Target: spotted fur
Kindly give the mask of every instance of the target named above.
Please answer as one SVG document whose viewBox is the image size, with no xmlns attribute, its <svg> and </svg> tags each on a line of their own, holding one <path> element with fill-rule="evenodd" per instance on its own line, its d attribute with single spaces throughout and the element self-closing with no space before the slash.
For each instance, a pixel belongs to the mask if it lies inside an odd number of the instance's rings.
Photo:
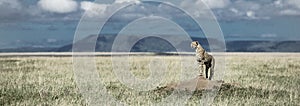
<svg viewBox="0 0 300 106">
<path fill-rule="evenodd" d="M 213 56 L 207 53 L 205 49 L 202 47 L 198 41 L 193 41 L 191 44 L 191 46 L 194 50 L 195 48 L 196 54 L 196 58 L 198 59 L 196 59 L 200 69 L 199 72 L 200 70 L 200 76 L 203 76 L 203 73 L 205 69 L 205 74 L 207 79 L 211 80 L 214 74 L 214 70 L 215 60 Z M 208 73 L 209 72 L 211 73 Z"/>
</svg>

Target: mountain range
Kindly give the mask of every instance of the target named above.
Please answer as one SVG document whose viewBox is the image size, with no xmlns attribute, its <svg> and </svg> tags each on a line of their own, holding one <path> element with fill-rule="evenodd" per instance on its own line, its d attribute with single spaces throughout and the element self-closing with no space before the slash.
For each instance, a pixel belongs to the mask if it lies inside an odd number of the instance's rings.
<svg viewBox="0 0 300 106">
<path fill-rule="evenodd" d="M 124 46 L 130 42 L 137 41 L 131 49 L 130 52 L 172 52 L 176 51 L 193 52 L 194 50 L 190 48 L 190 42 L 192 41 L 187 40 L 182 41 L 179 39 L 184 39 L 180 36 L 162 35 L 170 38 L 175 42 L 177 38 L 181 42 L 176 42 L 176 44 L 171 44 L 167 41 L 158 37 L 148 37 L 141 39 L 137 36 L 130 35 L 132 36 L 125 35 L 127 36 L 121 44 Z M 229 52 L 300 52 L 300 41 L 278 41 L 256 40 L 234 40 L 230 41 L 226 40 L 226 51 Z M 69 41 L 63 43 L 61 40 L 58 45 L 60 44 L 64 46 L 46 46 L 44 43 L 43 46 L 30 46 L 20 47 L 14 48 L 0 49 L 0 52 L 71 52 L 74 45 Z M 111 52 L 112 50 L 113 44 L 116 37 L 115 35 L 91 35 L 73 44 L 77 45 L 89 45 L 93 39 L 98 39 L 94 48 L 96 52 Z M 206 50 L 211 51 L 209 47 L 217 50 L 223 47 L 221 42 L 216 39 L 210 38 L 205 38 L 191 37 L 193 41 L 199 41 Z M 124 52 L 127 50 L 113 50 L 119 52 Z M 209 45 L 208 40 L 209 40 L 212 45 Z M 50 42 L 54 45 L 55 42 Z M 80 50 L 83 52 L 86 50 Z"/>
</svg>

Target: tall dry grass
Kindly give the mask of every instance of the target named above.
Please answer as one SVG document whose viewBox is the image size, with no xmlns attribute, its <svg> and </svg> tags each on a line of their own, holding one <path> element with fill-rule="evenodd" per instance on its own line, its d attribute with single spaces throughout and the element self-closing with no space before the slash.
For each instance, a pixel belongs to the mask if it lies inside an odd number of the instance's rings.
<svg viewBox="0 0 300 106">
<path fill-rule="evenodd" d="M 226 71 L 224 79 L 225 83 L 231 83 L 222 86 L 215 99 L 213 105 L 271 105 L 289 106 L 294 105 L 299 105 L 300 101 L 300 95 L 299 91 L 300 87 L 300 57 L 294 56 L 281 56 L 273 55 L 269 56 L 263 55 L 231 55 L 226 57 Z M 72 58 L 68 57 L 14 57 L 10 58 L 0 58 L 0 105 L 82 105 L 86 105 L 85 101 L 81 94 L 80 94 L 75 82 L 72 63 Z M 159 102 L 164 98 L 170 95 L 171 91 L 163 90 L 150 91 L 146 92 L 133 90 L 120 83 L 114 75 L 110 57 L 97 57 L 96 60 L 98 72 L 109 93 L 117 100 L 130 105 L 145 105 L 151 102 Z M 129 59 L 131 60 L 130 65 L 131 72 L 137 77 L 142 79 L 147 78 L 150 74 L 148 66 L 151 61 L 155 56 L 134 56 Z M 162 58 L 168 69 L 167 76 L 159 86 L 163 86 L 168 83 L 179 80 L 180 64 L 178 56 L 163 56 Z M 197 92 L 188 100 L 188 105 L 198 105 L 202 93 Z M 185 70 L 191 70 L 192 75 L 198 72 L 193 68 Z M 188 59 L 194 59 L 191 57 L 184 57 Z"/>
</svg>

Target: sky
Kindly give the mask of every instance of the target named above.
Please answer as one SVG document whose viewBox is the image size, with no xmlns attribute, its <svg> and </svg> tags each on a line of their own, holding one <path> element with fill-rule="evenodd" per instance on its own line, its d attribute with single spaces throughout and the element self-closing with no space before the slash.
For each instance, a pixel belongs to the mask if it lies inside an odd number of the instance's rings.
<svg viewBox="0 0 300 106">
<path fill-rule="evenodd" d="M 28 41 L 28 42 L 47 41 L 52 42 L 61 40 L 72 41 L 78 24 L 82 16 L 85 15 L 88 17 L 98 17 L 105 16 L 114 9 L 126 4 L 133 3 L 140 3 L 140 0 L 102 0 L 96 3 L 91 0 L 0 0 L 0 45 L 2 49 L 13 42 Z M 202 1 L 207 4 L 207 6 L 211 8 L 218 21 L 223 32 L 226 40 L 299 40 L 300 29 L 300 0 L 175 0 L 179 7 L 185 8 L 193 11 L 189 14 L 200 15 L 205 15 L 198 9 L 201 9 L 200 2 Z M 122 22 L 122 21 L 145 13 L 145 11 L 134 9 L 125 14 L 120 15 L 116 21 L 111 23 L 116 23 L 115 26 L 111 26 L 113 31 L 113 27 L 118 26 L 117 22 Z M 172 12 L 172 10 L 168 10 L 167 12 Z M 141 26 L 136 27 L 140 28 Z"/>
</svg>

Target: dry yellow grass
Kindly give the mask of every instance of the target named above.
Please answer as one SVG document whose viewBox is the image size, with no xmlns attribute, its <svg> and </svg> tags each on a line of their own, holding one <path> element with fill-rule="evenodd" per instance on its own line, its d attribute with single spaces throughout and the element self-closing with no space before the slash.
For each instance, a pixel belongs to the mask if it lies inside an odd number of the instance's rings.
<svg viewBox="0 0 300 106">
<path fill-rule="evenodd" d="M 299 54 L 272 54 L 268 55 L 264 54 L 231 54 L 226 57 L 226 72 L 224 78 L 225 83 L 231 83 L 222 86 L 215 99 L 213 105 L 219 105 L 221 106 L 228 105 L 299 105 L 300 101 L 300 95 L 299 91 L 300 87 L 300 59 Z M 72 59 L 71 57 L 19 57 L 4 58 L 0 58 L 0 105 L 86 105 L 86 104 L 76 85 L 73 72 Z M 97 57 L 96 60 L 98 72 L 111 95 L 117 100 L 132 105 L 144 105 L 150 102 L 160 102 L 162 98 L 168 96 L 172 91 L 160 90 L 146 92 L 136 91 L 129 89 L 126 86 L 122 85 L 114 75 L 110 57 Z M 147 78 L 150 74 L 149 70 L 147 69 L 150 62 L 156 56 L 134 56 L 131 57 L 130 68 L 132 73 L 137 77 L 142 79 Z M 167 77 L 159 86 L 164 86 L 173 81 L 178 81 L 180 69 L 180 62 L 178 56 L 161 56 L 168 68 Z M 197 92 L 188 100 L 188 105 L 192 105 L 199 104 L 199 100 L 201 97 L 201 92 Z M 192 70 L 192 75 L 198 72 L 194 69 L 186 69 L 188 70 Z M 188 59 L 194 59 L 191 57 L 184 57 Z"/>
</svg>

